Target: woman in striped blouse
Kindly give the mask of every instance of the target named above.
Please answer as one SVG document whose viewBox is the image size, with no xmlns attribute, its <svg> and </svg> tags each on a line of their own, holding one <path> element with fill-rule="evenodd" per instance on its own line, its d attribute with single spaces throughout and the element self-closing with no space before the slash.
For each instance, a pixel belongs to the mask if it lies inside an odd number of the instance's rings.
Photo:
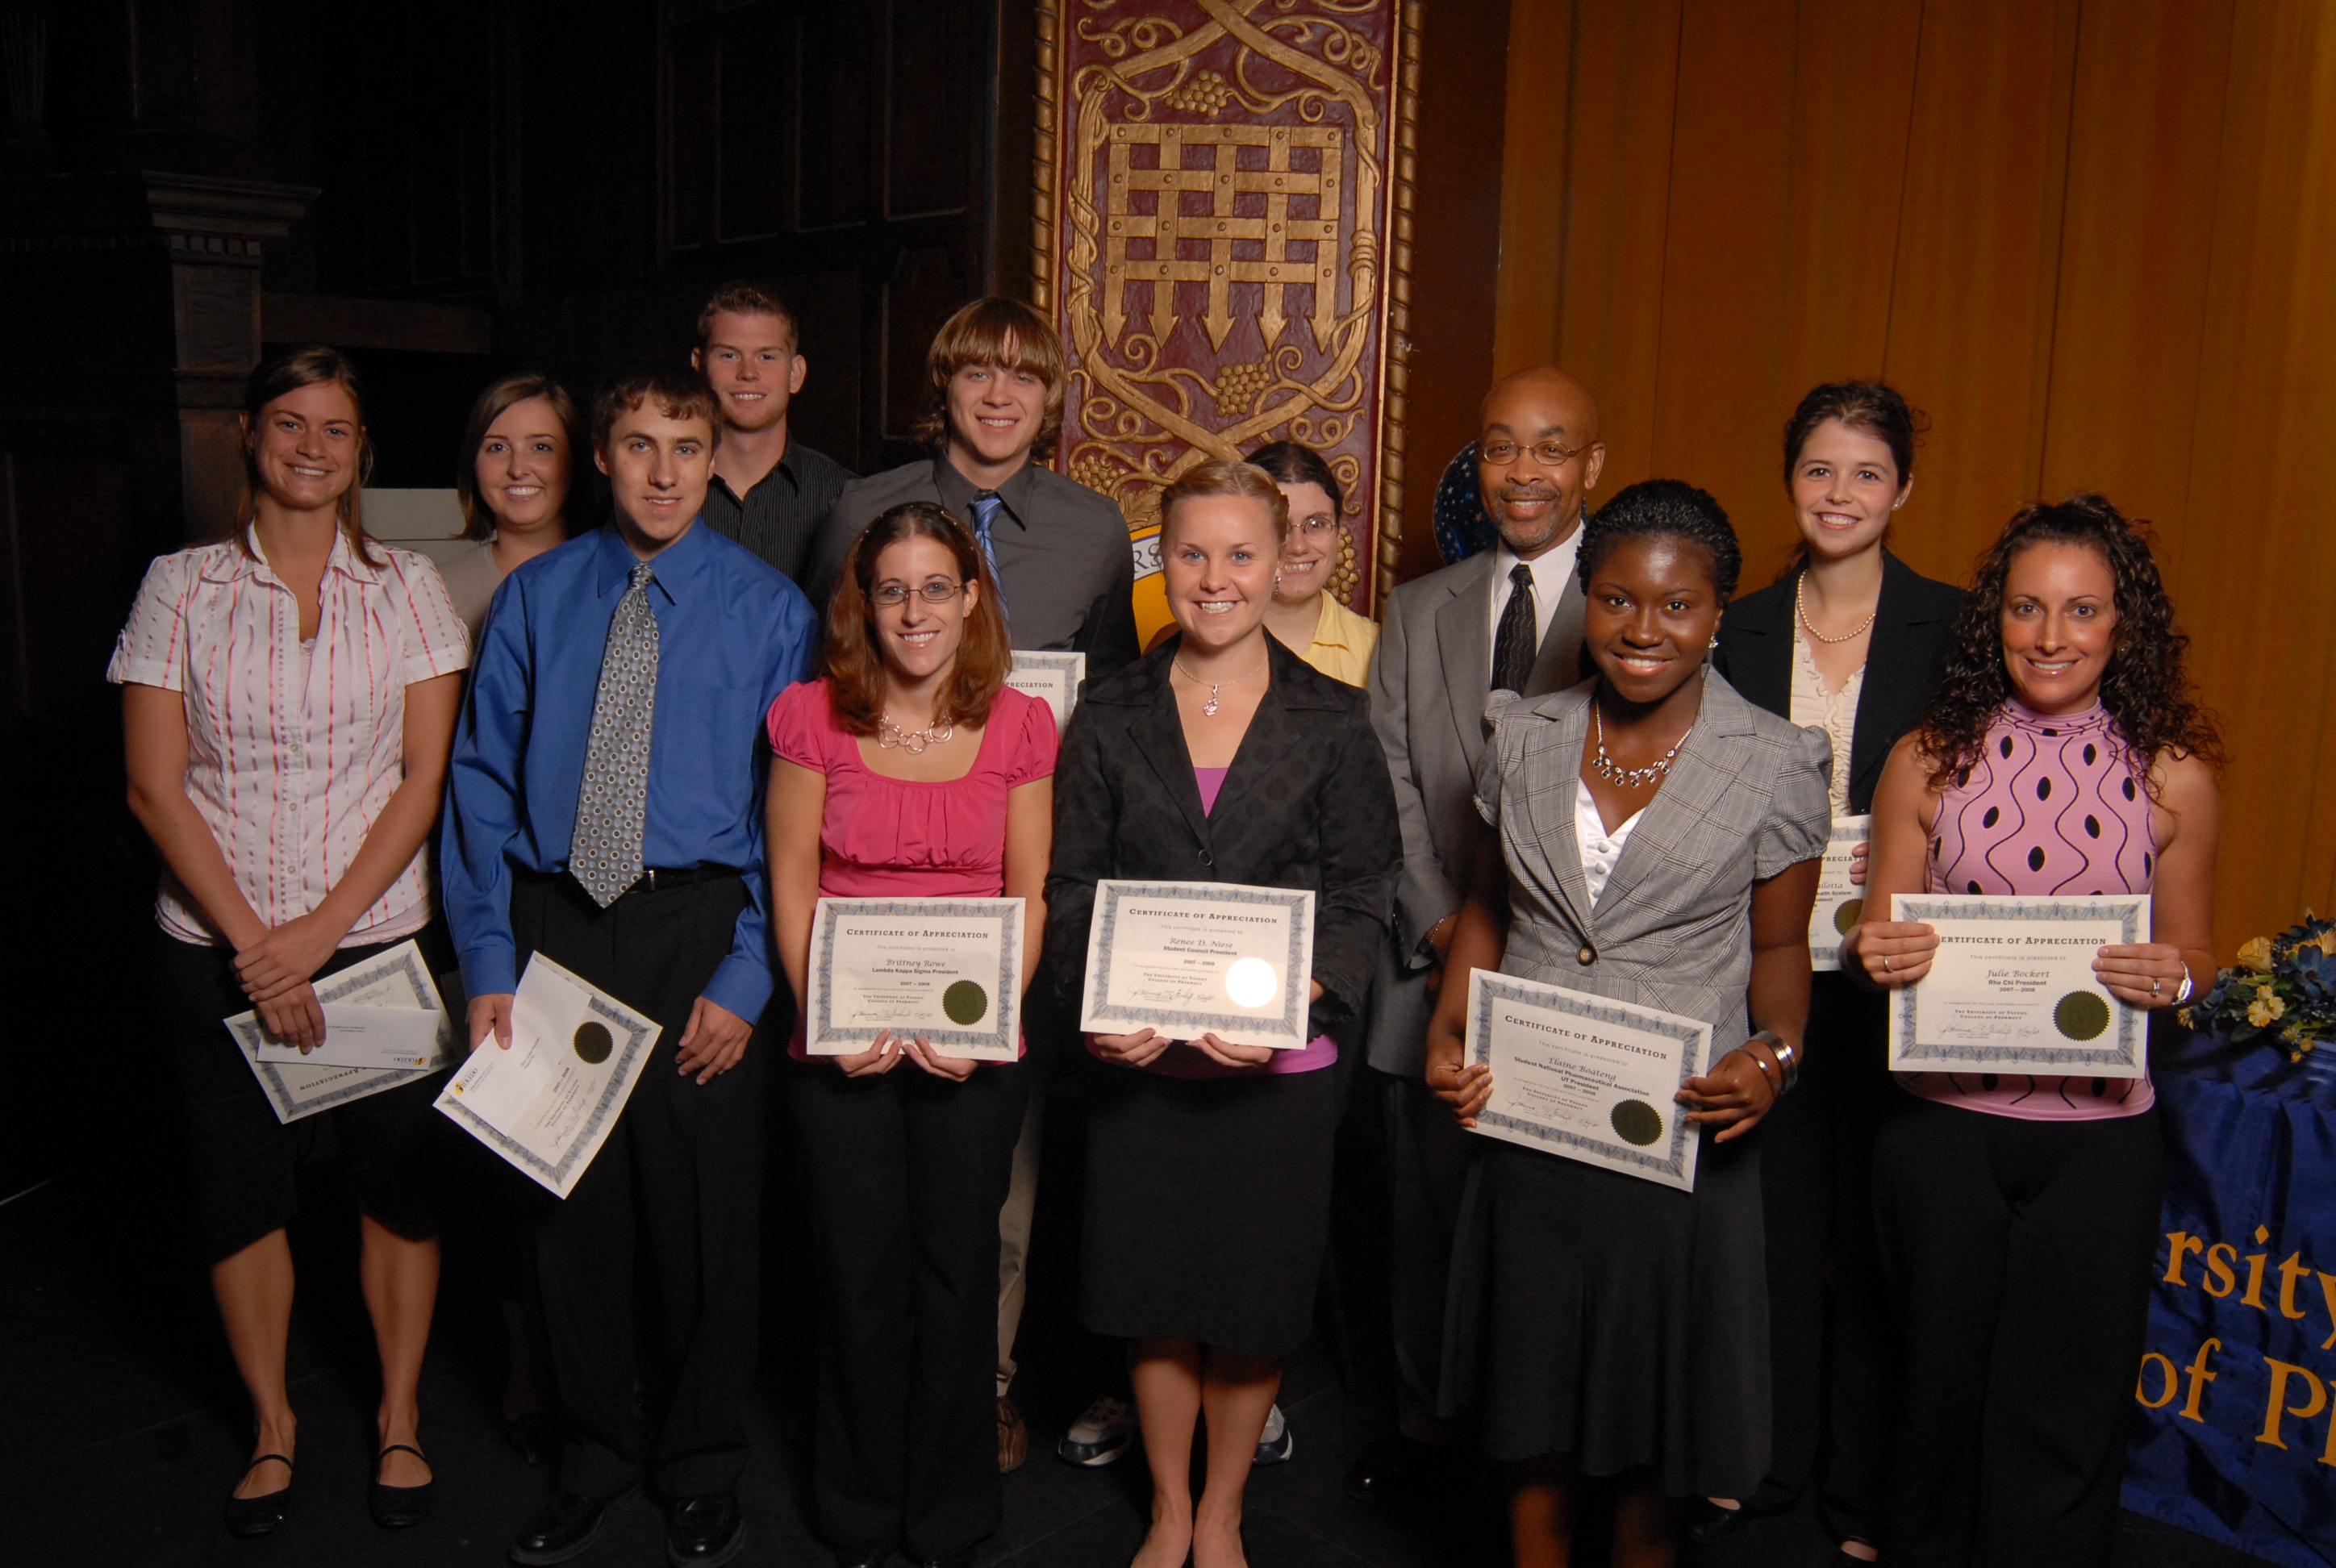
<svg viewBox="0 0 2336 1568">
<path fill-rule="evenodd" d="M 424 841 L 436 814 L 469 648 L 438 572 L 422 555 L 379 547 L 364 533 L 358 499 L 368 456 L 355 370 L 337 351 L 314 346 L 276 355 L 252 375 L 244 417 L 248 499 L 231 536 L 157 560 L 147 574 L 108 671 L 123 690 L 131 806 L 164 859 L 152 969 L 157 1023 L 187 1110 L 196 1203 L 221 1316 L 257 1415 L 254 1458 L 226 1505 L 229 1530 L 249 1536 L 278 1528 L 288 1501 L 295 1429 L 284 1370 L 294 1272 L 285 1227 L 295 1206 L 296 1140 L 222 1018 L 255 1008 L 268 1034 L 308 1050 L 326 1037 L 315 980 L 411 938 L 436 947 Z M 348 1083 L 326 1093 L 363 1214 L 363 1280 L 384 1368 L 372 1511 L 384 1526 L 415 1523 L 427 1506 L 430 1472 L 416 1446 L 416 1384 L 434 1301 L 439 1261 L 429 1154 L 437 1075 L 347 1072 Z"/>
</svg>

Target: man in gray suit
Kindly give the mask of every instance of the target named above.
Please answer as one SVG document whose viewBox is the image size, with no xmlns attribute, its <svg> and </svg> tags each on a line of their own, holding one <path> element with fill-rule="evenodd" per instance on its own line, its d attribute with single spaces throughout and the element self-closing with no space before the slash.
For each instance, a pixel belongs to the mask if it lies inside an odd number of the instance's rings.
<svg viewBox="0 0 2336 1568">
<path fill-rule="evenodd" d="M 1497 547 L 1397 589 L 1385 610 L 1370 681 L 1371 713 L 1392 773 L 1406 856 L 1389 948 L 1374 998 L 1367 1061 L 1390 1080 L 1384 1085 L 1392 1174 L 1391 1271 L 1399 1385 L 1399 1435 L 1364 1455 L 1347 1475 L 1348 1491 L 1362 1498 L 1391 1495 L 1428 1474 L 1455 1435 L 1436 1415 L 1446 1271 L 1454 1225 L 1473 1140 L 1424 1086 L 1425 1035 L 1454 926 L 1485 832 L 1474 806 L 1475 769 L 1487 740 L 1482 714 L 1494 688 L 1538 696 L 1570 687 L 1582 677 L 1583 600 L 1574 568 L 1588 492 L 1597 485 L 1604 456 L 1595 401 L 1582 382 L 1553 367 L 1523 370 L 1494 385 L 1482 404 L 1476 463 L 1484 503 L 1501 537 Z"/>
</svg>

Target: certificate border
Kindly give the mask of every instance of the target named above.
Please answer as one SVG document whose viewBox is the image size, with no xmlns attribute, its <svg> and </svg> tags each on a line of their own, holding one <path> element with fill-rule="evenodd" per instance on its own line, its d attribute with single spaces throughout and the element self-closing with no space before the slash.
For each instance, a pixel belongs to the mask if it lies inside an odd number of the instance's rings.
<svg viewBox="0 0 2336 1568">
<path fill-rule="evenodd" d="M 2111 993 L 2108 998 L 2117 1024 L 2114 1047 L 2088 1047 L 2071 1042 L 2067 1052 L 2039 1063 L 2037 1047 L 1942 1046 L 1922 1043 L 1915 1031 L 1919 983 L 1899 989 L 1889 1065 L 1893 1071 L 1985 1070 L 1990 1063 L 2014 1064 L 2006 1070 L 2030 1075 L 2060 1071 L 2066 1076 L 2085 1076 L 2083 1069 L 2111 1066 L 2131 1070 L 2125 1076 L 2139 1076 L 2146 1068 L 2146 1030 L 2142 1013 Z M 2138 940 L 2147 893 L 2078 898 L 2037 896 L 2006 899 L 1964 894 L 1898 894 L 1894 905 L 1895 918 L 1911 921 L 1964 919 L 2039 921 L 2116 920 L 2125 943 Z"/>
<path fill-rule="evenodd" d="M 1834 820 L 1827 847 L 1845 842 L 1854 843 L 1871 837 L 1872 817 L 1870 813 Z M 1813 969 L 1816 972 L 1838 972 L 1841 968 L 1841 950 L 1845 936 L 1835 930 L 1829 944 L 1822 947 L 1812 941 L 1810 949 Z M 1815 910 L 1812 911 L 1812 925 L 1815 920 Z M 1828 967 L 1823 969 L 1815 969 L 1820 963 Z"/>
<path fill-rule="evenodd" d="M 451 1018 L 415 945 L 410 940 L 370 964 L 358 964 L 327 978 L 330 985 L 316 991 L 319 1004 L 330 1003 L 390 975 L 402 974 L 407 980 L 419 1002 L 440 1015 L 442 1021 L 437 1036 L 442 1066 L 453 1052 L 454 1039 Z"/>
<path fill-rule="evenodd" d="M 638 1059 L 647 1052 L 643 1040 L 657 1032 L 658 1027 L 615 1008 L 586 983 L 561 969 L 560 972 L 587 990 L 587 1010 L 608 1021 L 625 1038 L 616 1070 L 612 1071 L 583 1127 L 556 1164 L 542 1159 L 472 1112 L 460 1096 L 441 1096 L 438 1107 L 490 1147 L 564 1198 L 573 1179 L 569 1173 L 580 1157 L 588 1164 L 605 1141 L 604 1124 L 612 1124 L 628 1101 L 641 1066 Z"/>
<path fill-rule="evenodd" d="M 1572 996 L 1551 996 L 1545 984 L 1481 969 L 1472 972 L 1472 979 L 1479 981 L 1472 1061 L 1489 1066 L 1491 1015 L 1495 1001 L 1507 1000 L 1549 1011 L 1633 1028 L 1692 1046 L 1709 1042 L 1710 1026 L 1676 1022 L 1654 1011 L 1610 998 L 1589 1003 Z M 1618 1140 L 1611 1143 L 1537 1125 L 1489 1110 L 1479 1112 L 1475 1120 L 1515 1133 L 1533 1146 L 1568 1145 L 1595 1152 L 1601 1160 L 1636 1166 L 1690 1191 L 1693 1178 L 1688 1169 L 1689 1151 L 1699 1141 L 1699 1130 L 1674 1103 L 1668 1118 L 1671 1134 L 1668 1154 L 1658 1157 Z M 1703 1069 L 1691 1049 L 1678 1081 L 1682 1086 Z"/>
<path fill-rule="evenodd" d="M 449 1068 L 452 1051 L 451 1022 L 441 1022 L 440 1060 L 418 1068 L 366 1068 L 336 1064 L 313 1064 L 364 1076 L 359 1079 L 310 1098 L 303 1098 L 284 1081 L 280 1067 L 303 1065 L 264 1060 L 258 1056 L 260 1027 L 256 1013 L 222 1020 L 258 1078 L 282 1125 Z M 420 963 L 418 946 L 410 937 L 385 953 L 326 978 L 329 986 L 318 993 L 320 1002 L 336 998 L 386 974 L 405 973 L 419 998 L 433 1003 L 443 1020 L 446 1013 L 434 984 Z"/>
<path fill-rule="evenodd" d="M 1129 897 L 1181 899 L 1187 901 L 1288 907 L 1291 912 L 1284 1011 L 1279 1023 L 1248 1015 L 1147 1008 L 1138 1012 L 1098 999 L 1082 1009 L 1082 1027 L 1093 1029 L 1097 1023 L 1122 1023 L 1152 1027 L 1161 1023 L 1208 1032 L 1227 1028 L 1282 1034 L 1304 1047 L 1308 1003 L 1301 1001 L 1297 977 L 1309 973 L 1312 939 L 1311 891 L 1253 887 L 1236 884 L 1140 881 L 1104 879 L 1096 884 L 1097 905 L 1088 958 L 1087 978 L 1094 978 L 1099 963 L 1107 969 L 1121 901 Z"/>
<path fill-rule="evenodd" d="M 1010 670 L 1025 667 L 1060 674 L 1069 677 L 1065 683 L 1061 723 L 1065 728 L 1079 704 L 1085 676 L 1085 654 L 1076 650 L 1010 650 Z"/>
<path fill-rule="evenodd" d="M 984 1030 L 946 1026 L 926 1029 L 927 1037 L 989 1050 L 1012 1050 L 1019 1045 L 1021 1029 L 1020 964 L 1021 926 L 1027 906 L 1022 900 L 862 899 L 822 897 L 817 902 L 814 920 L 819 943 L 813 1001 L 818 1016 L 806 1023 L 805 1050 L 825 1044 L 863 1044 L 872 1042 L 882 1028 L 859 1026 L 841 1027 L 823 1022 L 832 990 L 835 930 L 830 909 L 847 906 L 856 913 L 882 916 L 998 919 L 1004 930 L 996 993 L 1000 998 L 996 1027 Z"/>
</svg>

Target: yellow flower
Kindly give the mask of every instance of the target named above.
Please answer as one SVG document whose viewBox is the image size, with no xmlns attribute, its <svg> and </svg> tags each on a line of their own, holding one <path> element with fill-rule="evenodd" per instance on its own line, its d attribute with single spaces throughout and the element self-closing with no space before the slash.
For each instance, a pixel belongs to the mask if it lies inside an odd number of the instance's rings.
<svg viewBox="0 0 2336 1568">
<path fill-rule="evenodd" d="M 2259 1028 L 2266 1027 L 2285 1012 L 2283 1000 L 2269 993 L 2267 989 L 2258 992 L 2258 999 L 2249 1005 L 2247 1010 L 2248 1022 Z"/>
<path fill-rule="evenodd" d="M 2317 945 L 2325 956 L 2336 957 L 2336 927 L 2331 927 L 2329 930 L 2322 932 L 2310 942 L 2302 945 Z"/>
<path fill-rule="evenodd" d="M 2237 954 L 2237 961 L 2241 967 L 2259 972 L 2268 972 L 2273 967 L 2272 944 L 2268 938 L 2259 936 L 2243 944 Z"/>
</svg>

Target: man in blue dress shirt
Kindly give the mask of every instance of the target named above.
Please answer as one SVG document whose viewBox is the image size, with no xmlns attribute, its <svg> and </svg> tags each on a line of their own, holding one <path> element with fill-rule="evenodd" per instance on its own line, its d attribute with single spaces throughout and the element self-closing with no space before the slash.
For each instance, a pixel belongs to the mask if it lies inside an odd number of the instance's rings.
<svg viewBox="0 0 2336 1568">
<path fill-rule="evenodd" d="M 664 1026 L 656 1052 L 598 1156 L 564 1202 L 536 1193 L 532 1231 L 555 1388 L 569 1434 L 555 1486 L 511 1544 L 515 1563 L 560 1563 L 591 1545 L 609 1502 L 646 1478 L 667 1502 L 667 1556 L 675 1564 L 727 1563 L 745 1544 L 735 1485 L 750 1451 L 742 1415 L 757 1337 L 762 1054 L 748 1044 L 773 989 L 762 825 L 763 716 L 779 692 L 805 674 L 816 620 L 802 593 L 779 572 L 699 521 L 720 425 L 706 385 L 680 372 L 648 371 L 618 382 L 595 408 L 594 453 L 614 492 L 611 521 L 512 572 L 492 606 L 450 774 L 440 856 L 445 910 L 461 955 L 472 1047 L 508 1046 L 516 977 L 538 951 Z M 653 1264 L 671 1380 L 662 1413 L 637 1415 L 633 1289 L 636 1235 Z"/>
</svg>

